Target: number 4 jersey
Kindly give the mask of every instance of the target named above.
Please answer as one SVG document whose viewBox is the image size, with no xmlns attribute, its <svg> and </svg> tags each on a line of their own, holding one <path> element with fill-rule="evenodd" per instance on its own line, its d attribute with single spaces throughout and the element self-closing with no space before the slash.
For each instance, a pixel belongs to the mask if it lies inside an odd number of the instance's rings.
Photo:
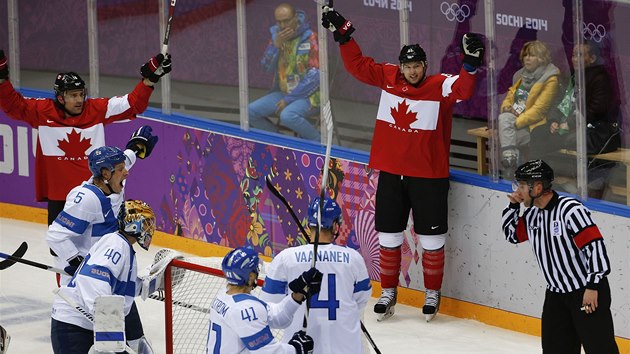
<svg viewBox="0 0 630 354">
<path fill-rule="evenodd" d="M 314 353 L 363 353 L 360 320 L 366 304 L 371 295 L 371 285 L 366 266 L 361 255 L 354 249 L 331 244 L 319 244 L 316 268 L 324 274 L 320 292 L 311 297 L 307 331 L 314 341 Z M 287 284 L 311 267 L 314 245 L 305 245 L 285 249 L 274 258 L 269 268 L 260 297 L 266 302 L 280 302 L 289 292 Z M 291 324 L 286 330 L 282 340 L 287 343 L 292 337 L 286 334 L 293 333 L 301 329 L 305 310 L 304 303 L 296 313 Z"/>
</svg>

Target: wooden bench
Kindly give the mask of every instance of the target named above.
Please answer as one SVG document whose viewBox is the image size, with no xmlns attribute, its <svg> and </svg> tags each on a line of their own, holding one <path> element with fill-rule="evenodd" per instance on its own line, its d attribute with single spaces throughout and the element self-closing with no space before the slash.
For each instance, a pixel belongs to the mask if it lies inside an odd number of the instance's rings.
<svg viewBox="0 0 630 354">
<path fill-rule="evenodd" d="M 622 194 L 626 196 L 626 204 L 630 206 L 630 149 L 624 148 L 620 148 L 617 150 L 612 152 L 594 155 L 589 155 L 589 157 L 610 161 L 623 163 L 626 167 L 626 188 L 612 188 L 615 194 Z M 467 130 L 468 134 L 476 137 L 477 147 L 477 172 L 481 175 L 485 175 L 488 171 L 486 147 L 490 134 L 490 130 L 484 126 Z M 568 155 L 576 156 L 576 151 L 566 149 L 562 149 L 558 152 Z"/>
</svg>

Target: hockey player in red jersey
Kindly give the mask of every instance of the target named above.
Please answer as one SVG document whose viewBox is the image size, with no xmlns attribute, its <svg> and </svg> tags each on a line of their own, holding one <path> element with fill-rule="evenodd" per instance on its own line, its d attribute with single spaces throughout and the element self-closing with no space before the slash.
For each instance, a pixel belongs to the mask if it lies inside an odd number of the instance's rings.
<svg viewBox="0 0 630 354">
<path fill-rule="evenodd" d="M 438 313 L 444 269 L 444 247 L 448 229 L 449 156 L 453 106 L 459 100 L 469 99 L 474 93 L 476 78 L 476 70 L 482 63 L 484 46 L 478 35 L 470 33 L 462 36 L 464 63 L 459 75 L 427 75 L 428 62 L 425 52 L 419 44 L 404 45 L 399 56 L 400 65 L 385 63 L 376 63 L 372 58 L 364 56 L 358 44 L 350 35 L 355 31 L 353 24 L 333 9 L 324 6 L 322 25 L 332 31 L 335 41 L 339 43 L 341 54 L 346 70 L 361 82 L 377 87 L 382 90 L 370 155 L 369 167 L 380 170 L 376 195 L 375 228 L 379 233 L 382 294 L 374 309 L 382 320 L 394 314 L 401 263 L 401 249 L 410 209 L 413 213 L 414 231 L 418 234 L 423 249 L 422 256 L 424 283 L 426 290 L 423 312 L 428 322 Z"/>
<path fill-rule="evenodd" d="M 70 190 L 91 176 L 87 161 L 89 153 L 95 149 L 105 145 L 104 125 L 122 120 L 135 118 L 135 115 L 145 111 L 155 83 L 159 81 L 160 77 L 171 71 L 171 54 L 159 54 L 151 59 L 141 67 L 140 72 L 143 78 L 130 93 L 112 98 L 88 98 L 84 82 L 78 74 L 71 72 L 58 74 L 54 84 L 55 99 L 26 99 L 16 91 L 9 80 L 9 73 L 7 61 L 4 51 L 0 49 L 0 107 L 10 118 L 26 122 L 32 127 L 38 129 L 38 138 L 35 162 L 35 179 L 36 201 L 48 201 L 48 222 L 49 226 L 63 209 L 66 197 Z"/>
</svg>

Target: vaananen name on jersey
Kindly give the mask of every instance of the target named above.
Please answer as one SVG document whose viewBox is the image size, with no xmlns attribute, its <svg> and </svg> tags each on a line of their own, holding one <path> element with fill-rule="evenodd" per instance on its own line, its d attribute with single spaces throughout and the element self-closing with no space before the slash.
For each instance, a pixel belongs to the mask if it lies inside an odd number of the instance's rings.
<svg viewBox="0 0 630 354">
<path fill-rule="evenodd" d="M 341 251 L 333 250 L 318 250 L 317 262 L 343 263 L 350 263 L 350 257 L 349 253 Z M 313 255 L 313 250 L 306 252 L 295 252 L 296 261 L 299 263 L 311 263 Z"/>
</svg>

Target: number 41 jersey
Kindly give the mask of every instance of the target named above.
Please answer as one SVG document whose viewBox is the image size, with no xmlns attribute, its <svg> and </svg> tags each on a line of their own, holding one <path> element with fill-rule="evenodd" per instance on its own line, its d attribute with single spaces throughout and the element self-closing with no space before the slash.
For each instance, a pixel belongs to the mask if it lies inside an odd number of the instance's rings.
<svg viewBox="0 0 630 354">
<path fill-rule="evenodd" d="M 316 268 L 324 274 L 320 292 L 311 297 L 307 331 L 314 341 L 314 353 L 363 353 L 360 319 L 367 302 L 371 295 L 371 285 L 364 259 L 355 249 L 331 244 L 319 244 Z M 285 249 L 274 258 L 269 268 L 260 297 L 267 302 L 280 302 L 289 292 L 287 284 L 311 267 L 314 245 L 304 245 Z M 292 338 L 286 334 L 295 332 L 301 329 L 306 305 L 302 304 L 296 313 L 290 326 L 286 329 L 282 341 L 286 342 Z"/>
</svg>

